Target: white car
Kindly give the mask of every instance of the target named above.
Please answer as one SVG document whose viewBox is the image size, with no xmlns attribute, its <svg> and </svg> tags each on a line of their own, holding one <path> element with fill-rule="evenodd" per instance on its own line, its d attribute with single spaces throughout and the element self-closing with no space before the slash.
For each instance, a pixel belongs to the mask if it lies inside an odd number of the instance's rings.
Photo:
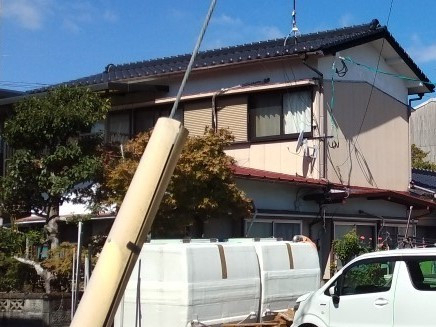
<svg viewBox="0 0 436 327">
<path fill-rule="evenodd" d="M 368 327 L 372 326 L 383 327 L 407 327 L 436 326 L 436 248 L 429 248 L 425 249 L 406 249 L 376 252 L 365 254 L 356 258 L 347 264 L 338 272 L 322 287 L 317 291 L 301 296 L 297 301 L 293 327 Z"/>
</svg>

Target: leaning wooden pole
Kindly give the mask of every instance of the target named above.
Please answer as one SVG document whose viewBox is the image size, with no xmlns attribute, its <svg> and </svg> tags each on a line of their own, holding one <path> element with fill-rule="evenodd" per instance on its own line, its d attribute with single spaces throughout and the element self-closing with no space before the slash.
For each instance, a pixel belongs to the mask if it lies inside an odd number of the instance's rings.
<svg viewBox="0 0 436 327">
<path fill-rule="evenodd" d="M 88 327 L 111 326 L 117 309 L 127 283 L 146 237 L 150 230 L 153 221 L 188 134 L 187 130 L 178 121 L 168 118 L 160 118 L 157 123 L 136 171 L 102 251 L 84 294 L 81 300 L 70 326 L 75 327 Z"/>
</svg>

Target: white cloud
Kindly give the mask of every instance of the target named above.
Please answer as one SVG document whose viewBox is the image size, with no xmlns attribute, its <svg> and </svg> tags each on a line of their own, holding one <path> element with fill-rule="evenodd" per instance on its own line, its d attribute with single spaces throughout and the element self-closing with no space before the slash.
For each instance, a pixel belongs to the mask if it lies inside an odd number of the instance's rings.
<svg viewBox="0 0 436 327">
<path fill-rule="evenodd" d="M 237 17 L 233 17 L 222 13 L 221 15 L 212 19 L 211 24 L 204 46 L 205 49 L 210 49 L 250 42 L 279 38 L 285 36 L 277 27 L 264 25 L 252 24 L 248 24 Z"/>
<path fill-rule="evenodd" d="M 63 21 L 62 25 L 64 29 L 75 34 L 79 33 L 81 30 L 80 26 L 75 22 L 72 20 L 68 18 L 65 18 Z"/>
<path fill-rule="evenodd" d="M 169 17 L 175 19 L 181 20 L 182 19 L 186 19 L 184 18 L 188 17 L 188 13 L 185 11 L 177 9 L 173 7 L 169 11 Z"/>
<path fill-rule="evenodd" d="M 50 1 L 42 0 L 4 0 L 3 9 L 3 14 L 5 18 L 11 19 L 17 23 L 25 29 L 36 30 L 42 27 L 47 14 L 49 13 L 50 5 Z"/>
<path fill-rule="evenodd" d="M 265 39 L 274 39 L 278 38 L 283 37 L 283 34 L 277 27 L 273 26 L 262 26 L 264 27 L 259 27 L 258 35 L 262 38 Z"/>
<path fill-rule="evenodd" d="M 436 43 L 428 44 L 424 44 L 421 40 L 418 35 L 412 35 L 411 40 L 412 38 L 412 46 L 408 47 L 407 51 L 409 54 L 416 62 L 421 63 L 427 63 L 431 62 L 436 61 Z"/>
<path fill-rule="evenodd" d="M 106 9 L 103 14 L 103 17 L 105 21 L 109 22 L 114 23 L 118 21 L 118 15 L 114 12 L 112 10 Z"/>
<path fill-rule="evenodd" d="M 113 11 L 108 8 L 105 8 L 104 3 L 96 3 L 93 1 L 82 0 L 68 1 L 40 0 L 4 0 L 2 16 L 11 20 L 23 28 L 33 30 L 43 29 L 50 18 L 56 24 L 61 26 L 66 30 L 73 33 L 78 33 L 84 30 L 84 25 L 94 24 L 99 22 L 114 23 L 118 21 L 118 15 Z"/>
<path fill-rule="evenodd" d="M 242 23 L 241 19 L 237 18 L 234 18 L 225 14 L 221 14 L 221 15 L 215 18 L 212 18 L 211 21 L 212 24 L 224 25 L 228 26 L 231 25 L 235 26 L 236 25 L 241 25 Z"/>
<path fill-rule="evenodd" d="M 341 27 L 345 27 L 353 25 L 355 23 L 355 19 L 353 15 L 349 13 L 345 13 L 347 14 L 342 15 L 339 20 L 339 23 Z"/>
</svg>

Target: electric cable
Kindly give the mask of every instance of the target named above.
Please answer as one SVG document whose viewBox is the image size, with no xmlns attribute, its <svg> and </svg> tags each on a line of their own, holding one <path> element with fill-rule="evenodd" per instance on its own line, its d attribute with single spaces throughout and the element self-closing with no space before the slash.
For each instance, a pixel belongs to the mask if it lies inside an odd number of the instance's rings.
<svg viewBox="0 0 436 327">
<path fill-rule="evenodd" d="M 341 61 L 342 67 L 339 71 L 336 67 L 335 71 L 339 78 L 340 77 L 345 77 L 346 73 L 348 72 L 348 68 L 346 64 L 344 59 L 341 57 L 339 57 Z"/>
<path fill-rule="evenodd" d="M 338 126 L 333 114 L 334 109 L 335 105 L 335 90 L 334 77 L 334 73 L 338 73 L 338 71 L 336 67 L 335 66 L 335 61 L 334 59 L 332 66 L 331 87 L 331 94 L 330 105 L 327 111 L 327 114 L 328 112 L 331 123 L 331 133 L 329 134 L 333 135 L 333 129 L 335 129 L 336 138 L 332 141 L 327 142 L 329 148 L 338 148 L 340 144 L 339 139 Z M 339 77 L 344 77 L 346 73 L 346 70 L 345 74 Z M 348 67 L 347 70 L 348 72 Z"/>
<path fill-rule="evenodd" d="M 189 62 L 187 67 L 182 81 L 177 94 L 176 98 L 170 113 L 169 118 L 173 118 L 176 111 L 181 98 L 182 93 L 186 84 L 188 78 L 192 69 L 193 64 L 197 55 L 199 51 L 200 46 L 209 23 L 216 4 L 216 0 L 212 0 L 206 17 L 199 35 L 195 46 Z"/>
<path fill-rule="evenodd" d="M 347 61 L 355 65 L 363 67 L 375 73 L 382 74 L 390 76 L 409 81 L 413 81 L 422 83 L 428 85 L 432 85 L 436 86 L 436 82 L 429 81 L 425 81 L 415 78 L 413 78 L 403 75 L 392 73 L 375 68 L 366 64 L 354 61 L 351 57 L 347 56 L 348 57 L 338 57 L 342 60 Z"/>
</svg>

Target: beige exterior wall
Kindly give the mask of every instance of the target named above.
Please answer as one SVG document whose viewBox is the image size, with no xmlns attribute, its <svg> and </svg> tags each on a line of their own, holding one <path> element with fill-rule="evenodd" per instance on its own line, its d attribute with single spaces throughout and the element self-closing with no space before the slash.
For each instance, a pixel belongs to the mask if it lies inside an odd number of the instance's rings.
<svg viewBox="0 0 436 327">
<path fill-rule="evenodd" d="M 238 165 L 246 167 L 281 173 L 293 175 L 297 175 L 312 178 L 320 178 L 320 165 L 321 141 L 308 139 L 306 144 L 310 147 L 317 148 L 317 153 L 316 158 L 312 158 L 303 154 L 303 148 L 296 152 L 297 140 L 283 140 L 256 142 L 243 144 L 238 144 L 233 146 L 225 152 L 234 157 Z M 313 115 L 314 127 L 313 132 L 315 136 L 319 136 L 318 128 L 319 124 L 320 100 L 320 95 L 315 85 L 314 90 Z"/>
<path fill-rule="evenodd" d="M 407 109 L 404 103 L 407 91 L 403 81 L 392 82 L 381 77 L 377 77 L 377 83 L 372 93 L 370 105 L 360 132 L 360 128 L 371 91 L 371 86 L 366 80 L 373 80 L 373 76 L 361 76 L 362 72 L 352 64 L 346 77 L 335 83 L 335 100 L 334 115 L 339 125 L 337 139 L 329 139 L 330 147 L 328 153 L 330 158 L 327 162 L 327 177 L 330 181 L 359 186 L 374 187 L 406 191 L 409 183 L 409 145 Z M 318 139 L 308 140 L 308 145 L 319 148 L 316 159 L 303 156 L 302 150 L 296 154 L 296 140 L 282 140 L 258 142 L 250 142 L 248 132 L 248 95 L 253 91 L 247 92 L 245 87 L 237 88 L 245 83 L 259 81 L 269 78 L 270 82 L 260 86 L 273 88 L 281 83 L 310 80 L 319 76 L 303 65 L 299 59 L 284 59 L 263 63 L 261 70 L 258 64 L 253 63 L 236 67 L 224 67 L 219 71 L 209 70 L 193 72 L 183 96 L 184 124 L 192 135 L 202 135 L 206 126 L 212 127 L 212 95 L 223 89 L 230 90 L 217 96 L 217 127 L 222 128 L 229 128 L 235 136 L 236 143 L 226 152 L 237 160 L 237 164 L 242 166 L 294 175 L 316 178 L 323 178 L 323 142 Z M 313 108 L 314 136 L 324 135 L 324 108 L 330 107 L 331 93 L 330 75 L 333 57 L 314 59 L 309 63 L 325 74 L 324 94 L 318 92 L 316 84 Z M 171 103 L 179 85 L 179 77 L 174 76 L 160 79 L 159 84 L 169 84 L 170 92 L 163 97 L 141 103 L 119 104 L 115 109 L 130 109 Z M 342 52 L 360 59 L 372 58 L 374 50 L 369 45 Z M 336 131 L 331 129 L 331 118 L 327 115 L 328 128 L 327 134 L 336 136 Z M 334 140 L 338 146 L 332 148 Z M 358 134 L 358 142 L 354 144 Z M 353 148 L 355 144 L 358 151 Z"/>
<path fill-rule="evenodd" d="M 303 176 L 313 178 L 320 178 L 320 144 L 319 140 L 307 140 L 307 146 L 312 147 L 311 152 L 316 148 L 317 154 L 315 158 L 305 156 L 303 148 L 296 152 L 297 140 L 282 140 L 255 142 L 250 142 L 248 134 L 248 94 L 241 94 L 237 95 L 221 95 L 216 98 L 217 110 L 217 128 L 228 128 L 235 137 L 236 144 L 225 152 L 235 158 L 238 165 L 246 167 L 287 174 Z M 190 135 L 202 135 L 204 130 L 205 126 L 211 126 L 212 120 L 211 98 L 193 102 L 186 101 L 184 104 L 184 125 L 190 131 Z M 319 92 L 317 92 L 317 86 L 314 86 L 313 118 L 314 122 L 314 135 L 318 136 L 320 102 Z"/>
<path fill-rule="evenodd" d="M 298 153 L 295 152 L 297 141 L 276 141 L 274 142 L 265 142 L 234 146 L 226 151 L 227 154 L 233 156 L 236 160 L 238 165 L 246 167 L 281 173 L 293 175 L 297 175 L 312 178 L 319 178 L 319 159 L 312 159 L 302 155 L 302 151 Z M 309 141 L 309 145 L 313 145 L 318 142 Z"/>
<path fill-rule="evenodd" d="M 335 82 L 335 87 L 333 115 L 338 125 L 338 129 L 332 128 L 331 119 L 328 119 L 329 134 L 334 136 L 329 142 L 329 152 L 328 177 L 330 181 L 357 186 L 383 188 L 402 191 L 407 191 L 410 177 L 410 151 L 407 110 L 406 105 L 375 88 L 371 91 L 371 87 L 368 83 L 348 82 Z M 330 105 L 331 95 L 331 83 L 325 83 L 325 106 Z"/>
</svg>

